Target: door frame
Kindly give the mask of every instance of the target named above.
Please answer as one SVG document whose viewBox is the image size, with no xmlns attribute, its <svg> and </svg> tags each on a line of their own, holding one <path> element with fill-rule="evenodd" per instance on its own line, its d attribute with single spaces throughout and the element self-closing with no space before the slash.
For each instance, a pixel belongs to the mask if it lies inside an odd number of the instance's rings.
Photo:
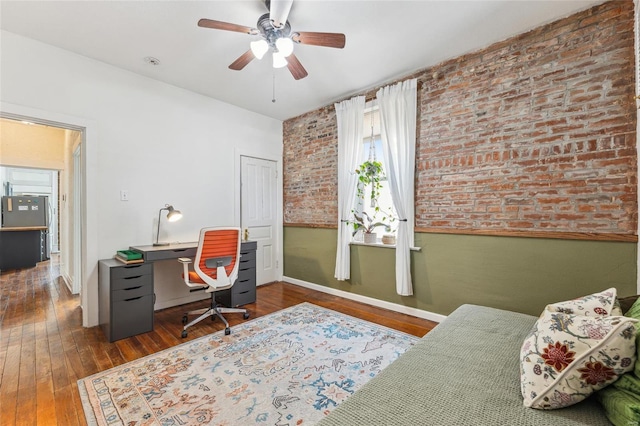
<svg viewBox="0 0 640 426">
<path fill-rule="evenodd" d="M 82 213 L 83 194 L 82 190 L 83 176 L 83 163 L 82 158 L 83 144 L 79 143 L 77 147 L 73 150 L 72 156 L 73 164 L 73 172 L 72 176 L 73 186 L 72 190 L 73 194 L 73 207 L 72 214 L 73 222 L 72 226 L 73 230 L 73 239 L 72 243 L 74 247 L 71 254 L 73 258 L 72 269 L 72 293 L 82 293 L 81 279 L 82 275 L 82 250 L 78 250 L 77 247 L 82 248 L 82 228 L 83 220 Z M 67 241 L 71 242 L 68 237 Z"/>
<path fill-rule="evenodd" d="M 16 120 L 26 120 L 40 124 L 75 130 L 82 133 L 81 143 L 84 147 L 81 158 L 82 166 L 82 182 L 83 180 L 81 211 L 82 218 L 81 255 L 81 294 L 82 322 L 84 327 L 91 327 L 99 324 L 98 309 L 98 273 L 97 268 L 98 258 L 98 192 L 97 187 L 98 139 L 96 122 L 88 119 L 4 102 L 0 102 L 0 117 Z"/>
<path fill-rule="evenodd" d="M 276 179 L 276 225 L 274 239 L 274 246 L 276 253 L 277 270 L 276 271 L 276 280 L 282 281 L 284 268 L 283 261 L 283 202 L 282 157 L 274 156 L 273 153 L 250 151 L 236 148 L 234 151 L 234 177 L 236 184 L 234 190 L 234 217 L 236 222 L 236 226 L 240 227 L 242 225 L 241 220 L 241 157 L 250 157 L 275 162 L 277 174 Z"/>
</svg>

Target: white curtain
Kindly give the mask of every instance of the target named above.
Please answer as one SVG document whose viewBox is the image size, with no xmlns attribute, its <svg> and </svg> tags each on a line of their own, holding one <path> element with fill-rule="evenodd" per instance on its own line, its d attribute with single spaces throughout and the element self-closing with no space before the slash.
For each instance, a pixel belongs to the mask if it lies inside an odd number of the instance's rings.
<svg viewBox="0 0 640 426">
<path fill-rule="evenodd" d="M 381 122 L 381 135 L 385 167 L 394 206 L 399 218 L 396 243 L 396 290 L 399 295 L 408 296 L 413 294 L 411 275 L 410 249 L 414 244 L 414 181 L 415 159 L 417 101 L 417 79 L 413 79 L 382 88 L 377 93 Z"/>
<path fill-rule="evenodd" d="M 338 217 L 337 250 L 336 256 L 335 279 L 343 281 L 350 278 L 350 254 L 351 228 L 346 221 L 350 219 L 352 210 L 354 206 L 357 181 L 356 169 L 360 161 L 363 144 L 363 127 L 365 103 L 365 96 L 358 96 L 335 104 L 337 120 L 338 144 Z"/>
</svg>

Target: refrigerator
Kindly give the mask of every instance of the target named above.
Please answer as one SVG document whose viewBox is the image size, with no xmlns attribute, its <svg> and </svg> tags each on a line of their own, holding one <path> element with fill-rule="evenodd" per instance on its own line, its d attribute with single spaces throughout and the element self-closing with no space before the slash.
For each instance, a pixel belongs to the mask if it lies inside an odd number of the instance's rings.
<svg viewBox="0 0 640 426">
<path fill-rule="evenodd" d="M 49 205 L 47 196 L 3 196 L 1 202 L 1 213 L 2 217 L 1 226 L 14 228 L 40 226 L 49 227 Z M 44 229 L 41 234 L 41 260 L 46 260 L 50 258 L 50 254 L 48 229 Z"/>
</svg>

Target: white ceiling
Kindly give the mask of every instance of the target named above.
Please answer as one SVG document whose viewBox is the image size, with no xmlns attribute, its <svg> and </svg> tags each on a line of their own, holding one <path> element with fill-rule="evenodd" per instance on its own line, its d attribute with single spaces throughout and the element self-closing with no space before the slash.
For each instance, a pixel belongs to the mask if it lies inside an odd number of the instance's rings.
<svg viewBox="0 0 640 426">
<path fill-rule="evenodd" d="M 296 82 L 286 68 L 274 70 L 267 55 L 260 61 L 254 60 L 241 71 L 230 70 L 227 66 L 248 49 L 255 37 L 241 33 L 199 28 L 196 23 L 201 17 L 254 27 L 259 16 L 268 11 L 261 0 L 191 1 L 13 1 L 1 0 L 0 5 L 0 28 L 68 50 L 109 64 L 281 120 L 293 117 L 329 104 L 419 70 L 475 50 L 602 2 L 602 0 L 508 1 L 373 1 L 363 0 L 345 1 L 295 0 L 289 18 L 293 31 L 339 32 L 346 35 L 346 48 L 340 49 L 303 45 L 297 45 L 294 52 L 310 75 Z M 154 67 L 143 60 L 149 56 L 158 58 L 162 64 Z M 274 75 L 276 102 L 272 102 Z"/>
</svg>

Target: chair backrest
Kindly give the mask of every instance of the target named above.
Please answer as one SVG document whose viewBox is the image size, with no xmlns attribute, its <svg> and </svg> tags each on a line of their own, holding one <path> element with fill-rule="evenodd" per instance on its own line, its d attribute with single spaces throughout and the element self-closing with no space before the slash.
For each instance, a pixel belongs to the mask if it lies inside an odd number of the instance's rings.
<svg viewBox="0 0 640 426">
<path fill-rule="evenodd" d="M 231 286 L 237 278 L 239 267 L 241 240 L 241 232 L 240 228 L 234 227 L 220 227 L 216 228 L 203 228 L 200 232 L 199 241 L 194 266 L 194 270 L 202 280 L 210 286 L 215 288 Z"/>
</svg>

